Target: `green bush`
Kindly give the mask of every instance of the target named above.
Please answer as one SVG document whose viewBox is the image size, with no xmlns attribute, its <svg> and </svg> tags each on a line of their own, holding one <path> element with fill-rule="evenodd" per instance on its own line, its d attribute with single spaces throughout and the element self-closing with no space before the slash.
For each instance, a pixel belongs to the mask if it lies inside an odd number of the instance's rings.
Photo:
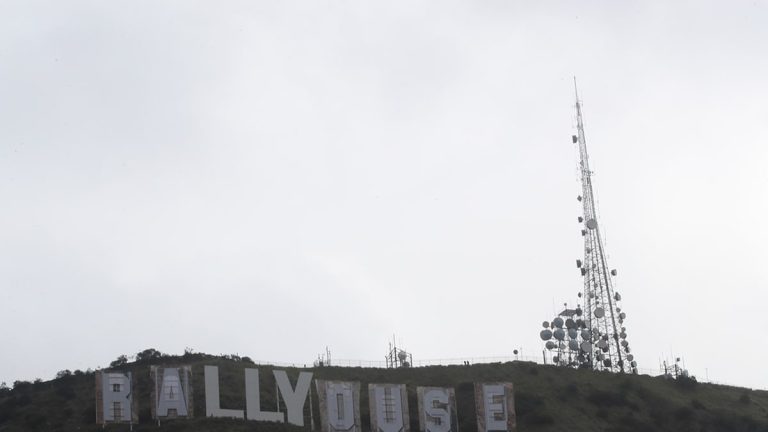
<svg viewBox="0 0 768 432">
<path fill-rule="evenodd" d="M 691 401 L 691 405 L 694 409 L 701 410 L 705 410 L 707 409 L 705 405 L 698 400 L 696 399 L 692 399 Z"/>
<path fill-rule="evenodd" d="M 542 413 L 533 413 L 525 417 L 524 421 L 521 420 L 520 423 L 524 425 L 534 426 L 539 425 L 551 425 L 555 423 L 554 418 L 550 414 Z"/>
<path fill-rule="evenodd" d="M 674 412 L 674 417 L 679 421 L 687 421 L 694 417 L 695 413 L 693 409 L 684 405 L 683 407 L 677 408 Z"/>
<path fill-rule="evenodd" d="M 128 363 L 128 359 L 126 355 L 121 355 L 117 357 L 117 359 L 111 362 L 110 365 L 111 368 L 115 368 L 124 366 Z"/>
<path fill-rule="evenodd" d="M 600 390 L 593 390 L 588 394 L 586 399 L 593 404 L 603 407 L 619 407 L 628 405 L 626 396 L 622 393 Z"/>
<path fill-rule="evenodd" d="M 750 391 L 746 390 L 740 395 L 739 399 L 738 399 L 740 403 L 745 404 L 747 405 L 751 403 Z"/>
<path fill-rule="evenodd" d="M 690 377 L 681 375 L 674 380 L 677 386 L 685 390 L 689 390 L 690 391 L 696 389 L 698 383 L 695 377 Z"/>
<path fill-rule="evenodd" d="M 37 430 L 46 423 L 46 417 L 40 414 L 36 413 L 29 413 L 24 416 L 24 425 L 30 430 Z"/>
</svg>

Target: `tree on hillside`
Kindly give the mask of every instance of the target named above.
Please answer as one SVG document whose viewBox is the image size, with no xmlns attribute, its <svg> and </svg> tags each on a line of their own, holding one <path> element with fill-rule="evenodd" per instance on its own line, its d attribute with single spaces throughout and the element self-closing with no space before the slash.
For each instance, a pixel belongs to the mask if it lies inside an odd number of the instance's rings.
<svg viewBox="0 0 768 432">
<path fill-rule="evenodd" d="M 111 368 L 120 367 L 125 365 L 128 363 L 128 359 L 126 355 L 120 355 L 117 359 L 111 362 L 110 365 Z"/>
<path fill-rule="evenodd" d="M 163 354 L 159 351 L 153 348 L 149 348 L 136 354 L 136 361 L 138 362 L 149 361 L 162 358 Z"/>
</svg>

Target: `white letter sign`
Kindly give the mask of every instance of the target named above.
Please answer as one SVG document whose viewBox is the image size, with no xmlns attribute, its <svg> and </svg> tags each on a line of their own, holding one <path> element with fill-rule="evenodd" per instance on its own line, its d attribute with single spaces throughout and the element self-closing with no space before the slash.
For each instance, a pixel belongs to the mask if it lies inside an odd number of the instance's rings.
<svg viewBox="0 0 768 432">
<path fill-rule="evenodd" d="M 246 368 L 245 373 L 246 410 L 247 418 L 249 420 L 277 422 L 284 422 L 284 415 L 280 412 L 261 411 L 260 388 L 258 369 Z"/>
<path fill-rule="evenodd" d="M 192 418 L 192 406 L 191 365 L 176 367 L 151 366 L 150 373 L 154 383 L 152 394 L 153 405 L 151 411 L 153 419 L 158 420 L 168 418 Z"/>
<path fill-rule="evenodd" d="M 401 384 L 369 384 L 369 409 L 371 420 L 371 430 L 374 432 L 409 432 L 409 421 L 407 397 L 405 385 Z"/>
<path fill-rule="evenodd" d="M 320 408 L 322 432 L 329 432 L 347 431 L 356 432 L 361 432 L 359 405 L 359 394 L 360 382 L 344 382 L 315 380 L 316 384 Z"/>
<path fill-rule="evenodd" d="M 235 409 L 224 409 L 220 408 L 219 380 L 218 375 L 218 366 L 204 366 L 206 406 L 206 417 L 213 417 L 238 418 L 244 418 L 244 411 Z"/>
<path fill-rule="evenodd" d="M 496 431 L 511 432 L 516 430 L 516 418 L 514 406 L 514 396 L 512 383 L 475 383 L 475 394 L 476 410 L 478 426 L 478 432 L 487 432 Z"/>
<path fill-rule="evenodd" d="M 312 378 L 312 373 L 308 372 L 300 372 L 295 390 L 291 385 L 286 372 L 281 370 L 273 370 L 280 394 L 281 394 L 286 406 L 288 423 L 300 426 L 304 426 L 304 405 L 307 398 Z"/>
<path fill-rule="evenodd" d="M 138 407 L 133 397 L 132 380 L 132 376 L 131 372 L 108 371 L 97 371 L 95 375 L 96 377 L 96 384 L 97 410 L 96 414 L 98 423 L 103 425 L 107 423 L 138 423 Z"/>
<path fill-rule="evenodd" d="M 458 424 L 455 400 L 455 393 L 453 388 L 427 387 L 417 387 L 417 391 L 419 411 L 419 422 L 421 432 L 457 432 L 458 428 Z"/>
</svg>

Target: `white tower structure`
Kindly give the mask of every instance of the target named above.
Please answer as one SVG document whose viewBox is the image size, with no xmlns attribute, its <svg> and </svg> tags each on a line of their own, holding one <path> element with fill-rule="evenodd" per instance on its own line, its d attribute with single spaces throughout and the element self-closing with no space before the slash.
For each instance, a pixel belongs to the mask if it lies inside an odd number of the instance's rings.
<svg viewBox="0 0 768 432">
<path fill-rule="evenodd" d="M 577 198 L 583 206 L 583 215 L 578 217 L 578 222 L 582 225 L 581 234 L 584 239 L 583 259 L 575 260 L 583 278 L 583 291 L 577 294 L 583 307 L 579 304 L 575 310 L 565 310 L 559 316 L 572 318 L 565 320 L 557 316 L 551 323 L 545 322 L 545 330 L 541 332 L 541 338 L 547 342 L 546 347 L 551 351 L 556 348 L 558 352 L 553 358 L 556 364 L 620 372 L 637 372 L 637 364 L 630 349 L 624 324 L 626 315 L 619 306 L 620 294 L 614 290 L 614 278 L 617 274 L 616 270 L 609 270 L 596 210 L 592 180 L 583 122 L 582 105 L 576 89 L 576 109 L 577 135 L 572 135 L 572 142 L 578 146 L 580 158 L 580 169 L 582 192 Z"/>
</svg>

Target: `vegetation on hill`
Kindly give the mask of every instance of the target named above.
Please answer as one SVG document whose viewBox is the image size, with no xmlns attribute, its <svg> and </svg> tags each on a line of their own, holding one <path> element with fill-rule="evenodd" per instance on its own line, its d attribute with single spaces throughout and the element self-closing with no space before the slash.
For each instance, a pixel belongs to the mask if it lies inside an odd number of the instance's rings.
<svg viewBox="0 0 768 432">
<path fill-rule="evenodd" d="M 361 413 L 364 430 L 369 430 L 367 383 L 402 383 L 407 385 L 412 431 L 418 431 L 416 386 L 445 386 L 455 387 L 460 431 L 476 431 L 473 382 L 509 381 L 515 384 L 515 400 L 519 431 L 615 431 L 768 432 L 768 392 L 701 383 L 689 378 L 672 379 L 603 373 L 543 366 L 525 362 L 511 362 L 462 366 L 437 366 L 402 369 L 323 367 L 309 369 L 317 379 L 361 381 Z M 138 354 L 132 363 L 123 355 L 113 362 L 112 367 L 133 371 L 139 406 L 140 424 L 133 427 L 138 431 L 273 431 L 296 432 L 310 430 L 310 411 L 318 424 L 318 407 L 315 399 L 305 407 L 305 427 L 248 421 L 205 418 L 203 365 L 219 366 L 221 401 L 222 408 L 245 409 L 244 368 L 259 367 L 261 383 L 261 403 L 265 410 L 275 410 L 275 382 L 269 365 L 255 365 L 248 357 L 218 356 L 188 352 L 181 356 L 166 355 L 150 349 Z M 95 424 L 94 373 L 64 370 L 51 381 L 15 382 L 12 388 L 0 387 L 0 432 L 29 431 L 99 431 L 101 426 Z M 193 368 L 194 419 L 163 422 L 159 428 L 151 419 L 150 404 L 151 383 L 148 369 L 151 364 L 166 365 L 190 364 Z M 276 367 L 286 371 L 294 384 L 301 369 Z M 127 426 L 107 425 L 108 430 L 128 430 Z"/>
</svg>

